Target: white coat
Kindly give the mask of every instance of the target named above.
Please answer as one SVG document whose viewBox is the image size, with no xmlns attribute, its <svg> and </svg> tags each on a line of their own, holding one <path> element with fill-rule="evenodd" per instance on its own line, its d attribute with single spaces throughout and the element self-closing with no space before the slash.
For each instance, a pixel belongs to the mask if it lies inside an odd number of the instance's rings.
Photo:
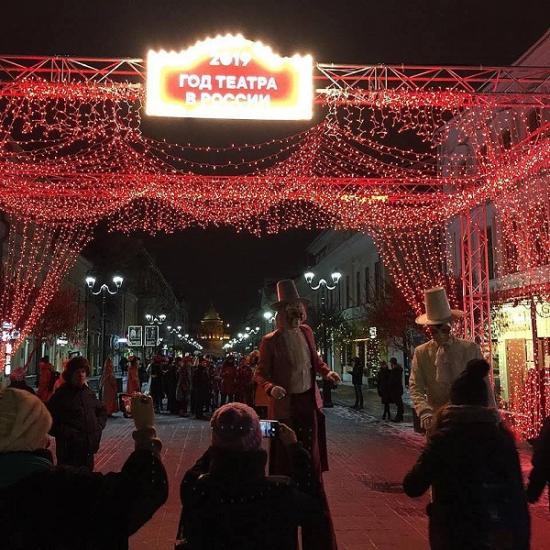
<svg viewBox="0 0 550 550">
<path fill-rule="evenodd" d="M 436 380 L 436 369 L 435 362 L 438 345 L 433 339 L 417 347 L 414 353 L 409 384 L 410 396 L 418 417 L 428 414 L 433 414 L 449 401 L 451 384 L 464 370 L 468 361 L 483 357 L 480 348 L 476 343 L 455 337 L 451 337 L 447 353 L 450 357 L 450 367 L 452 371 L 449 377 L 449 382 L 441 382 Z M 489 406 L 496 407 L 493 389 L 488 381 L 489 391 Z"/>
</svg>

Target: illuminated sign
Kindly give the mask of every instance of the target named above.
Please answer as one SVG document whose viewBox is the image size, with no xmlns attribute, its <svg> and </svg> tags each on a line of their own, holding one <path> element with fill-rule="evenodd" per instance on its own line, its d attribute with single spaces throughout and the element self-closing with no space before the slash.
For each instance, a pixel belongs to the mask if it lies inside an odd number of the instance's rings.
<svg viewBox="0 0 550 550">
<path fill-rule="evenodd" d="M 147 115 L 174 117 L 285 120 L 308 120 L 312 118 L 313 91 L 313 64 L 311 56 L 282 57 L 274 53 L 268 46 L 248 40 L 240 35 L 228 35 L 204 40 L 181 52 L 149 51 L 147 59 L 146 108 Z"/>
</svg>

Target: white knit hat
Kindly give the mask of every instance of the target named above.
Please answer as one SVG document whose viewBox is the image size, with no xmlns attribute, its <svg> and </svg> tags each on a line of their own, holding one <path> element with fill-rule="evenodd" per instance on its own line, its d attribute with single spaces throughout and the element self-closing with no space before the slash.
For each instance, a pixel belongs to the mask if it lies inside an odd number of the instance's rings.
<svg viewBox="0 0 550 550">
<path fill-rule="evenodd" d="M 11 388 L 0 391 L 0 453 L 20 451 L 33 451 L 44 447 L 45 441 L 52 424 L 52 418 L 46 407 L 39 398 L 27 391 Z"/>
</svg>

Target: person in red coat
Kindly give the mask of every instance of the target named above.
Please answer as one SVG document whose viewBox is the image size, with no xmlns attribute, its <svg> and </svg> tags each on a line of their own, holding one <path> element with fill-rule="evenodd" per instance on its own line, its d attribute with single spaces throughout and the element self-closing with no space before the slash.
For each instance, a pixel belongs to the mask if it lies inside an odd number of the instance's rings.
<svg viewBox="0 0 550 550">
<path fill-rule="evenodd" d="M 221 405 L 234 401 L 237 387 L 237 371 L 234 356 L 228 355 L 222 365 L 220 374 L 221 380 Z"/>
<path fill-rule="evenodd" d="M 136 356 L 132 356 L 129 360 L 128 372 L 127 385 L 127 392 L 130 396 L 135 393 L 139 393 L 141 391 L 139 377 L 139 358 Z"/>
<path fill-rule="evenodd" d="M 53 388 L 55 381 L 55 369 L 49 360 L 49 356 L 45 356 L 40 359 L 39 366 L 39 377 L 38 388 L 36 394 L 45 404 L 48 401 L 53 393 Z"/>
<path fill-rule="evenodd" d="M 335 383 L 340 381 L 339 375 L 329 369 L 317 353 L 312 329 L 304 323 L 307 316 L 305 305 L 307 300 L 300 298 L 293 280 L 282 280 L 277 283 L 277 291 L 278 301 L 271 306 L 277 311 L 277 329 L 263 337 L 260 347 L 260 360 L 255 376 L 256 382 L 263 387 L 270 399 L 270 417 L 278 420 L 289 426 L 296 432 L 298 439 L 310 453 L 314 474 L 322 486 L 322 472 L 328 470 L 328 463 L 324 417 L 322 410 L 322 400 L 315 379 L 317 372 L 325 379 Z M 325 516 L 324 529 L 303 527 L 303 550 L 326 548 L 331 549 L 336 548 L 336 541 L 325 493 L 321 491 L 321 498 Z M 270 451 L 270 474 L 290 475 L 291 466 L 278 439 L 273 439 Z"/>
</svg>

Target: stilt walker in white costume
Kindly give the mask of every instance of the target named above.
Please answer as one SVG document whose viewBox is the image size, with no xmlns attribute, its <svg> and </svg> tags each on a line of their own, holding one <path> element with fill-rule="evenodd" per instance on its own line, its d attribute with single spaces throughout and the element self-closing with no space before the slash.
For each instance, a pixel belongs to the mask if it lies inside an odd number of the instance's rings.
<svg viewBox="0 0 550 550">
<path fill-rule="evenodd" d="M 414 408 L 420 420 L 421 426 L 429 433 L 433 416 L 439 409 L 449 401 L 451 385 L 464 370 L 468 361 L 472 359 L 482 358 L 481 349 L 476 343 L 453 336 L 451 322 L 463 317 L 463 311 L 451 309 L 444 287 L 436 287 L 425 291 L 425 312 L 416 319 L 417 324 L 430 327 L 431 340 L 417 347 L 414 353 L 409 384 L 410 394 Z M 488 376 L 486 380 L 489 387 L 489 406 L 496 407 L 493 389 Z"/>
</svg>

